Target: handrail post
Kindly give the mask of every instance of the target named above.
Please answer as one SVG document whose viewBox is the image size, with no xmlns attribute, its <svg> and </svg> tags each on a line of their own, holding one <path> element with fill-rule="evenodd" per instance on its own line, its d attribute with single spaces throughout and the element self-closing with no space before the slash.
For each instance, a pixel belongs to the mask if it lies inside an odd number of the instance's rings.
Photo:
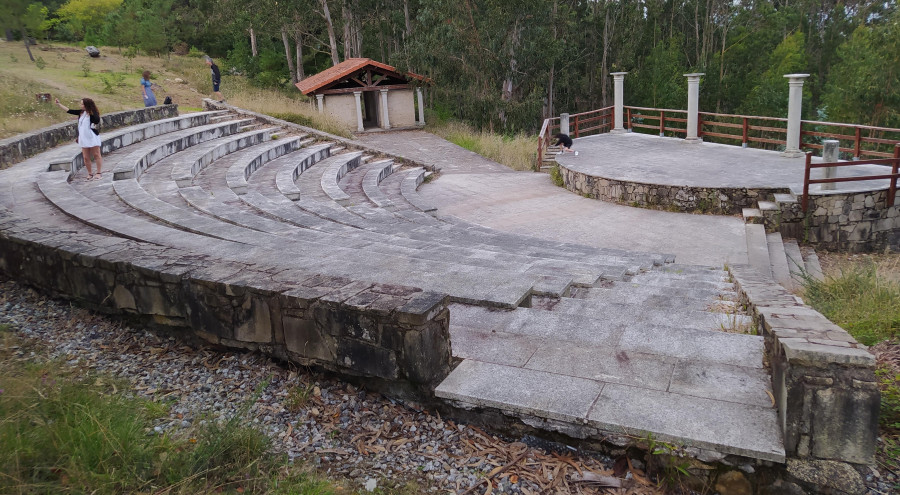
<svg viewBox="0 0 900 495">
<path fill-rule="evenodd" d="M 660 137 L 664 137 L 665 127 L 665 111 L 661 110 L 660 109 L 659 130 L 659 135 Z"/>
<path fill-rule="evenodd" d="M 614 127 L 611 132 L 614 133 L 622 133 L 626 131 L 623 125 L 624 90 L 624 77 L 627 72 L 615 72 L 610 74 L 614 80 Z"/>
<path fill-rule="evenodd" d="M 803 155 L 800 149 L 800 141 L 802 122 L 802 90 L 805 80 L 810 74 L 789 74 L 784 76 L 789 79 L 789 92 L 788 115 L 786 138 L 786 145 L 782 156 L 789 157 L 798 157 Z"/>
<path fill-rule="evenodd" d="M 703 133 L 702 132 L 703 119 L 699 117 L 701 116 L 700 115 L 698 112 L 697 129 L 697 134 L 698 138 L 702 140 Z"/>
<path fill-rule="evenodd" d="M 898 168 L 900 168 L 900 144 L 896 144 L 894 152 L 894 160 L 892 166 L 892 176 L 890 181 L 890 185 L 886 201 L 887 207 L 893 207 L 896 192 L 896 188 Z"/>
<path fill-rule="evenodd" d="M 632 118 L 631 114 L 631 110 L 629 107 L 627 110 L 626 130 L 631 130 L 631 122 Z"/>
<path fill-rule="evenodd" d="M 579 116 L 580 115 L 576 114 L 574 120 L 574 137 L 577 138 L 579 137 Z"/>
<path fill-rule="evenodd" d="M 859 161 L 861 153 L 861 127 L 855 125 L 855 132 L 854 155 L 854 159 Z"/>
<path fill-rule="evenodd" d="M 807 152 L 806 155 L 805 166 L 805 170 L 803 192 L 802 202 L 801 203 L 803 212 L 806 213 L 808 208 L 809 185 L 810 175 L 810 170 L 812 154 L 811 152 Z"/>
<path fill-rule="evenodd" d="M 748 126 L 749 119 L 746 117 L 742 117 L 742 147 L 744 148 L 748 147 L 749 143 L 749 124 Z"/>
<path fill-rule="evenodd" d="M 683 75 L 688 78 L 688 106 L 687 111 L 686 134 L 685 140 L 688 142 L 693 142 L 697 143 L 702 142 L 698 135 L 699 92 L 700 78 L 705 73 L 692 73 Z"/>
</svg>

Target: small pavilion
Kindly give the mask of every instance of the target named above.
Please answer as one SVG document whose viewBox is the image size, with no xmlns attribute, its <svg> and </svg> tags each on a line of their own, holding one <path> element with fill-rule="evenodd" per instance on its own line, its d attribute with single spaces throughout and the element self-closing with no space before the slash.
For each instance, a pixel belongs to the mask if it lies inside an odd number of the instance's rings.
<svg viewBox="0 0 900 495">
<path fill-rule="evenodd" d="M 430 82 L 426 77 L 412 73 L 400 74 L 394 67 L 366 58 L 350 58 L 324 71 L 296 83 L 296 87 L 307 96 L 315 95 L 319 112 L 329 114 L 361 132 L 370 129 L 384 129 L 425 126 L 422 88 L 410 84 L 414 79 L 426 84 Z M 416 120 L 416 103 L 418 103 L 418 120 Z"/>
</svg>

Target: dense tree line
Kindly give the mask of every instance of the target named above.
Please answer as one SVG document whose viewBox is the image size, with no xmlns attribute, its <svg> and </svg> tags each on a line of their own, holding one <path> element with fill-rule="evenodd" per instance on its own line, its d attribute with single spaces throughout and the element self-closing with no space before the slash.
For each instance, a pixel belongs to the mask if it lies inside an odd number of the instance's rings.
<svg viewBox="0 0 900 495">
<path fill-rule="evenodd" d="M 436 82 L 428 100 L 439 114 L 463 119 L 500 132 L 534 131 L 544 116 L 588 110 L 612 104 L 611 72 L 626 71 L 626 104 L 681 109 L 686 106 L 686 72 L 703 72 L 701 110 L 785 117 L 788 86 L 783 74 L 802 72 L 812 74 L 805 87 L 804 114 L 811 118 L 900 127 L 900 10 L 894 0 L 215 0 L 8 0 L 0 17 L 7 20 L 7 29 L 33 36 L 130 47 L 157 54 L 190 47 L 227 59 L 223 66 L 241 71 L 260 84 L 284 87 L 350 57 L 369 57 L 431 77 Z"/>
</svg>

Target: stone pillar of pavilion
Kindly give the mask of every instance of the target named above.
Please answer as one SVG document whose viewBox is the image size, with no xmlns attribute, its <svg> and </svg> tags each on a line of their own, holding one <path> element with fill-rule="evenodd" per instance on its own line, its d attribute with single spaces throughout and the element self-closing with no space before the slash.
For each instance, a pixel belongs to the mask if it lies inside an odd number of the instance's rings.
<svg viewBox="0 0 900 495">
<path fill-rule="evenodd" d="M 322 94 L 316 94 L 317 106 L 319 114 L 320 113 L 324 113 L 324 95 Z"/>
<path fill-rule="evenodd" d="M 699 92 L 700 78 L 705 73 L 692 73 L 683 75 L 687 77 L 688 87 L 688 105 L 687 112 L 686 135 L 685 141 L 691 143 L 699 143 L 703 141 L 698 135 L 699 109 Z"/>
<path fill-rule="evenodd" d="M 423 95 L 421 88 L 416 88 L 417 99 L 418 103 L 418 107 L 419 125 L 424 126 L 425 124 L 424 110 Z"/>
<path fill-rule="evenodd" d="M 796 157 L 803 156 L 800 146 L 802 110 L 802 90 L 805 80 L 810 74 L 789 74 L 783 76 L 789 80 L 789 97 L 786 147 L 782 155 L 786 157 Z"/>
<path fill-rule="evenodd" d="M 361 91 L 354 91 L 355 103 L 357 119 L 357 123 L 358 131 L 360 132 L 364 131 L 364 127 L 363 118 L 362 114 Z"/>
<path fill-rule="evenodd" d="M 388 89 L 380 89 L 381 97 L 381 103 L 383 120 L 382 123 L 382 129 L 391 129 L 389 118 L 388 101 Z"/>
<path fill-rule="evenodd" d="M 627 131 L 623 128 L 624 117 L 624 77 L 628 72 L 616 72 L 611 74 L 614 80 L 614 128 L 609 132 L 616 133 L 622 133 Z"/>
</svg>

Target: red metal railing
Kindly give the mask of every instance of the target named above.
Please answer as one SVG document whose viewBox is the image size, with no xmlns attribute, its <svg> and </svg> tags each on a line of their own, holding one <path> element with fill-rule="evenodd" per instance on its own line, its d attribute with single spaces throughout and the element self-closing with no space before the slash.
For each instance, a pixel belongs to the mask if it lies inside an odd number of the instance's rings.
<svg viewBox="0 0 900 495">
<path fill-rule="evenodd" d="M 811 164 L 812 152 L 806 152 L 806 161 L 803 192 L 801 203 L 802 209 L 805 213 L 808 207 L 809 189 L 809 184 L 816 184 L 888 179 L 890 180 L 886 202 L 886 207 L 893 207 L 897 186 L 897 180 L 900 176 L 898 169 L 900 165 L 900 144 L 897 144 L 894 149 L 893 158 L 846 162 Z M 812 168 L 841 167 L 863 165 L 888 165 L 892 167 L 891 174 L 836 178 L 810 179 L 810 173 Z"/>
<path fill-rule="evenodd" d="M 812 149 L 823 149 L 823 139 L 838 139 L 840 151 L 849 154 L 856 160 L 863 158 L 891 158 L 894 144 L 900 143 L 900 129 L 840 123 L 803 120 L 801 124 L 801 148 Z M 706 112 L 698 112 L 698 136 L 724 143 L 731 141 L 741 142 L 742 146 L 769 149 L 786 146 L 787 119 L 782 118 Z M 635 131 L 652 130 L 664 135 L 686 136 L 687 111 L 683 110 L 625 106 L 624 127 Z M 607 132 L 612 128 L 613 106 L 596 110 L 570 115 L 570 133 L 575 137 L 595 133 Z M 538 168 L 553 135 L 557 133 L 560 126 L 559 117 L 545 120 L 539 137 L 538 156 Z"/>
</svg>

